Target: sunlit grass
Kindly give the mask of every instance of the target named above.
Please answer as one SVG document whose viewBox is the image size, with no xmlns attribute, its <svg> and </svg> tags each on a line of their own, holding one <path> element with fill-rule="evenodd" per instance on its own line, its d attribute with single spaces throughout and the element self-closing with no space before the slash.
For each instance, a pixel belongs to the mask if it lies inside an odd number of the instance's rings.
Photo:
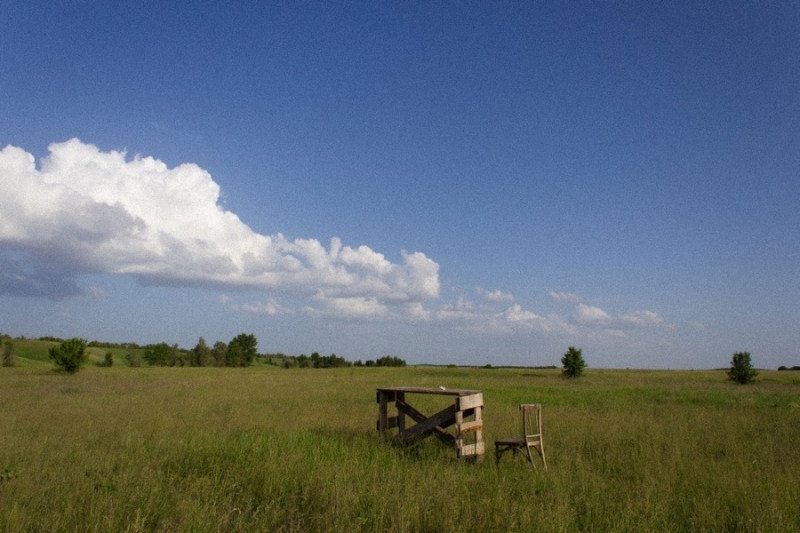
<svg viewBox="0 0 800 533">
<path fill-rule="evenodd" d="M 74 376 L 59 374 L 44 364 L 0 369 L 0 531 L 509 531 L 800 531 L 800 461 L 796 461 L 800 431 L 800 385 L 792 372 L 763 371 L 754 385 L 729 384 L 723 371 L 590 371 L 577 380 L 562 379 L 557 370 L 436 368 L 279 369 L 260 365 L 249 369 L 87 367 Z M 394 385 L 481 389 L 484 393 L 486 459 L 476 464 L 456 460 L 453 452 L 432 439 L 410 449 L 381 442 L 376 429 L 375 387 Z M 524 461 L 507 456 L 495 467 L 491 441 L 519 431 L 519 402 L 543 403 L 548 472 L 533 471 Z M 441 407 L 442 398 L 421 397 L 414 403 L 427 411 Z"/>
</svg>

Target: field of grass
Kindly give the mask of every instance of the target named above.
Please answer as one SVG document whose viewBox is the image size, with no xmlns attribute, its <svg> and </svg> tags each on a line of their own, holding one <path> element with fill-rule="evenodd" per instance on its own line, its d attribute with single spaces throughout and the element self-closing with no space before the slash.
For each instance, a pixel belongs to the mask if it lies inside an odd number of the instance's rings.
<svg viewBox="0 0 800 533">
<path fill-rule="evenodd" d="M 556 370 L 449 368 L 411 368 L 280 369 L 263 365 L 247 368 L 101 368 L 90 365 L 74 375 L 56 374 L 46 362 L 27 359 L 14 368 L 0 368 L 0 532 L 68 531 L 230 532 L 613 531 L 800 531 L 800 374 L 763 370 L 754 385 L 730 384 L 723 371 L 634 371 L 588 370 L 584 378 L 564 380 Z M 480 389 L 484 392 L 486 459 L 478 464 L 457 460 L 454 453 L 432 438 L 408 449 L 381 442 L 376 429 L 375 387 L 397 385 Z M 491 453 L 493 439 L 513 435 L 519 430 L 518 403 L 542 402 L 548 471 L 534 471 L 520 458 L 506 455 L 498 468 Z M 423 410 L 442 408 L 441 399 L 424 397 Z"/>
</svg>

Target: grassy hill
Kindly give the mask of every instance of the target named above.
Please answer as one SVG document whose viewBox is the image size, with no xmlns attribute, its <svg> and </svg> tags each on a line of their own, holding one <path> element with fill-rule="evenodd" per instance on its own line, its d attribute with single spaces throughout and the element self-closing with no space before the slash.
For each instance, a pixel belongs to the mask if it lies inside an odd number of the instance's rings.
<svg viewBox="0 0 800 533">
<path fill-rule="evenodd" d="M 52 362 L 49 357 L 49 349 L 59 344 L 56 340 L 22 339 L 4 339 L 4 342 L 9 340 L 13 343 L 15 358 L 15 365 L 22 367 L 32 367 L 44 365 L 52 366 Z M 114 365 L 124 365 L 127 352 L 131 351 L 141 355 L 144 349 L 136 348 L 131 349 L 116 347 L 107 348 L 106 347 L 87 347 L 88 359 L 88 365 L 94 365 L 103 362 L 106 353 L 111 351 Z"/>
</svg>

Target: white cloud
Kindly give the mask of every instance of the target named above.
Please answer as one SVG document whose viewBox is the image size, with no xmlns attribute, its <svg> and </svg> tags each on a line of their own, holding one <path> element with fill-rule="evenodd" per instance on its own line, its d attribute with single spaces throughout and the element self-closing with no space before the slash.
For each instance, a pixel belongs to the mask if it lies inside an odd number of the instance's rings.
<svg viewBox="0 0 800 533">
<path fill-rule="evenodd" d="M 552 300 L 556 302 L 561 302 L 580 303 L 583 299 L 578 295 L 573 293 L 552 291 L 553 290 L 549 291 L 549 295 Z"/>
<path fill-rule="evenodd" d="M 574 328 L 558 316 L 541 316 L 531 311 L 523 309 L 519 304 L 515 304 L 504 312 L 504 319 L 510 324 L 544 332 L 553 332 L 574 333 Z"/>
<path fill-rule="evenodd" d="M 475 289 L 480 296 L 488 301 L 497 303 L 504 302 L 510 302 L 514 300 L 513 294 L 504 292 L 499 290 L 489 291 L 479 287 Z"/>
<path fill-rule="evenodd" d="M 342 317 L 372 319 L 385 318 L 389 313 L 387 306 L 376 298 L 372 297 L 356 297 L 334 298 L 326 298 L 322 297 L 317 299 L 332 316 Z"/>
<path fill-rule="evenodd" d="M 400 251 L 400 261 L 394 262 L 367 246 L 345 246 L 338 237 L 332 237 L 327 247 L 314 238 L 290 240 L 280 233 L 270 235 L 258 234 L 220 204 L 221 190 L 206 171 L 191 163 L 172 168 L 151 157 L 127 157 L 124 152 L 104 151 L 75 139 L 50 145 L 50 153 L 37 167 L 33 155 L 10 145 L 0 151 L 0 294 L 62 298 L 81 293 L 77 280 L 83 274 L 109 273 L 133 276 L 142 284 L 211 287 L 228 291 L 243 289 L 268 293 L 259 303 L 238 303 L 227 293 L 217 299 L 228 310 L 271 316 L 301 313 L 311 317 L 337 317 L 372 320 L 394 320 L 441 327 L 472 334 L 545 333 L 573 337 L 581 332 L 604 331 L 621 336 L 630 328 L 668 327 L 663 318 L 653 311 L 641 310 L 615 316 L 598 307 L 585 304 L 579 294 L 549 291 L 551 300 L 576 305 L 571 321 L 556 315 L 543 316 L 514 302 L 513 293 L 476 287 L 476 302 L 462 297 L 454 302 L 440 302 L 439 264 L 420 252 Z M 103 290 L 90 286 L 88 294 L 102 298 Z M 293 302 L 291 306 L 279 302 L 279 297 Z"/>
<path fill-rule="evenodd" d="M 240 311 L 253 314 L 272 316 L 294 314 L 293 310 L 281 305 L 274 298 L 270 298 L 265 301 L 255 304 L 232 304 L 228 307 L 234 311 Z"/>
<path fill-rule="evenodd" d="M 598 324 L 605 325 L 611 323 L 612 319 L 610 315 L 600 308 L 580 303 L 575 307 L 575 318 L 578 323 L 585 324 Z"/>
<path fill-rule="evenodd" d="M 438 264 L 422 253 L 402 252 L 402 261 L 394 264 L 368 246 L 346 247 L 334 236 L 327 249 L 316 239 L 287 240 L 282 234 L 264 235 L 254 232 L 233 213 L 220 206 L 220 188 L 206 171 L 191 163 L 169 169 L 161 160 L 137 156 L 129 160 L 124 152 L 104 151 L 76 139 L 49 145 L 50 154 L 37 169 L 33 155 L 11 145 L 0 151 L 0 263 L 4 273 L 0 277 L 0 293 L 63 297 L 77 292 L 76 277 L 85 273 L 110 273 L 130 275 L 147 284 L 206 286 L 263 290 L 308 298 L 322 295 L 331 308 L 353 313 L 375 312 L 390 304 L 409 304 L 439 297 Z"/>
<path fill-rule="evenodd" d="M 656 326 L 665 325 L 664 319 L 657 313 L 647 310 L 641 310 L 626 314 L 625 314 L 620 317 L 620 321 L 626 324 L 629 324 L 633 326 Z"/>
<path fill-rule="evenodd" d="M 610 331 L 613 329 L 617 330 L 616 335 L 624 334 L 624 329 L 629 328 L 652 327 L 670 327 L 659 314 L 648 310 L 640 310 L 616 316 L 610 314 L 601 308 L 580 303 L 576 306 L 574 316 L 576 322 L 582 325 L 589 326 L 598 326 L 606 328 Z"/>
</svg>

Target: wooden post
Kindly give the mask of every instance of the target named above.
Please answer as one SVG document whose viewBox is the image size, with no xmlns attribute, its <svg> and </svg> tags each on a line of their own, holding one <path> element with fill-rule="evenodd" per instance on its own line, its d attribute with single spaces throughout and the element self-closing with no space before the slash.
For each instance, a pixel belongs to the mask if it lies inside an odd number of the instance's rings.
<svg viewBox="0 0 800 533">
<path fill-rule="evenodd" d="M 472 456 L 482 456 L 484 452 L 484 446 L 482 436 L 482 417 L 483 397 L 481 392 L 470 395 L 456 398 L 456 450 L 458 458 Z M 473 434 L 472 444 L 465 444 L 465 436 Z M 474 417 L 471 421 L 464 419 Z"/>
</svg>

